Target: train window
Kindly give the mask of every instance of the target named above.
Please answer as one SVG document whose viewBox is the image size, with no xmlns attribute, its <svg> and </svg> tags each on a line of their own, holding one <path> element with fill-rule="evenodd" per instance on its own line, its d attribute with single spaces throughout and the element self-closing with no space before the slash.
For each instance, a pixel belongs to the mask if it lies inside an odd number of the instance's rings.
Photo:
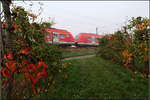
<svg viewBox="0 0 150 100">
<path fill-rule="evenodd" d="M 92 37 L 92 41 L 94 42 L 95 41 L 95 37 Z"/>
<path fill-rule="evenodd" d="M 60 35 L 60 38 L 63 39 L 65 38 L 64 35 Z"/>
<path fill-rule="evenodd" d="M 50 38 L 50 35 L 46 35 L 46 38 Z"/>
<path fill-rule="evenodd" d="M 88 37 L 88 41 L 91 41 L 91 39 L 92 38 Z"/>
<path fill-rule="evenodd" d="M 67 34 L 67 38 L 69 38 L 69 34 Z"/>
<path fill-rule="evenodd" d="M 57 32 L 53 32 L 53 34 L 60 34 Z"/>
</svg>

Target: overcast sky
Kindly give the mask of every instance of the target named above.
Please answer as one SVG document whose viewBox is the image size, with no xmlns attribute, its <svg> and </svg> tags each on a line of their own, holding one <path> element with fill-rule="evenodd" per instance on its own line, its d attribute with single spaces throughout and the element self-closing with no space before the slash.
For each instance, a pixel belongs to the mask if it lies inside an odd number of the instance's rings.
<svg viewBox="0 0 150 100">
<path fill-rule="evenodd" d="M 136 17 L 140 16 L 149 18 L 149 1 L 32 1 L 33 5 L 32 7 L 32 11 L 36 14 L 37 14 L 39 7 L 39 2 L 41 2 L 43 4 L 42 9 L 43 7 L 43 11 L 42 13 L 37 21 L 40 22 L 42 17 L 43 20 L 41 21 L 49 21 L 49 16 L 56 24 L 52 26 L 54 27 L 53 28 L 63 29 L 65 29 L 67 30 L 73 34 L 73 36 L 77 35 L 77 34 L 82 32 L 95 33 L 96 31 L 96 27 L 98 27 L 98 31 L 100 35 L 103 34 L 108 34 L 112 33 L 118 29 L 120 29 L 126 22 L 126 21 L 132 17 Z M 13 2 L 17 5 L 20 5 L 24 7 L 25 7 L 26 10 L 29 10 L 29 4 L 31 4 L 31 1 L 25 1 L 25 3 L 24 3 L 21 1 L 17 1 Z"/>
</svg>

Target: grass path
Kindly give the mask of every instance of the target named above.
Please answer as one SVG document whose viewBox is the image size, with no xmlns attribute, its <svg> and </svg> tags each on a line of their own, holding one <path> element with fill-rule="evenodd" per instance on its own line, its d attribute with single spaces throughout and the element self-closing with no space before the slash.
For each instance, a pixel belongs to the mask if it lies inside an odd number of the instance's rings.
<svg viewBox="0 0 150 100">
<path fill-rule="evenodd" d="M 72 64 L 73 65 L 69 67 L 72 69 L 72 72 L 67 79 L 63 80 L 62 79 L 58 79 L 55 84 L 52 88 L 52 90 L 48 97 L 50 99 L 66 99 L 70 100 L 79 99 L 85 99 L 83 100 L 91 99 L 91 100 L 95 99 L 106 100 L 110 99 L 117 100 L 117 99 L 122 100 L 136 99 L 137 100 L 143 100 L 148 98 L 148 79 L 144 78 L 138 73 L 134 73 L 127 69 L 123 68 L 123 67 L 104 60 L 104 59 L 97 57 L 92 57 L 90 58 L 82 59 L 78 60 L 64 61 L 67 62 L 71 62 Z"/>
<path fill-rule="evenodd" d="M 96 54 L 96 51 L 94 50 L 90 51 L 85 51 L 79 52 L 81 51 L 71 52 L 63 52 L 63 58 L 67 58 L 79 56 L 83 56 Z"/>
</svg>

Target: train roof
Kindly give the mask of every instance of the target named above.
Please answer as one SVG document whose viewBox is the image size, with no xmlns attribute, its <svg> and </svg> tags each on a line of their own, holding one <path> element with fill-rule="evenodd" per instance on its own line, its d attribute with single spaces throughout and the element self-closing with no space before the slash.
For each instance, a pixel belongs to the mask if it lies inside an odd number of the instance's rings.
<svg viewBox="0 0 150 100">
<path fill-rule="evenodd" d="M 97 35 L 99 34 L 93 33 L 79 33 L 80 35 L 83 34 L 93 35 Z M 99 36 L 100 36 L 101 35 L 99 35 Z"/>
<path fill-rule="evenodd" d="M 66 31 L 68 30 L 63 29 L 51 28 L 49 29 L 55 30 Z"/>
<path fill-rule="evenodd" d="M 59 29 L 53 28 L 49 28 L 51 29 L 46 29 L 46 31 L 51 32 L 56 32 L 60 34 L 72 34 L 66 30 Z"/>
</svg>

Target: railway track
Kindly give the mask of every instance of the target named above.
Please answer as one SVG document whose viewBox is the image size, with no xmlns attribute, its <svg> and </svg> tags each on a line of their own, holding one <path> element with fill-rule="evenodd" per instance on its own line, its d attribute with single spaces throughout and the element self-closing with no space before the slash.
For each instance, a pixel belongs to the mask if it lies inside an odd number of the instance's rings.
<svg viewBox="0 0 150 100">
<path fill-rule="evenodd" d="M 99 48 L 97 47 L 83 47 L 85 48 L 81 47 L 82 48 L 78 47 L 74 48 L 66 47 L 68 48 L 61 48 L 59 49 L 63 52 L 70 53 L 75 53 L 84 52 L 95 51 Z"/>
</svg>

